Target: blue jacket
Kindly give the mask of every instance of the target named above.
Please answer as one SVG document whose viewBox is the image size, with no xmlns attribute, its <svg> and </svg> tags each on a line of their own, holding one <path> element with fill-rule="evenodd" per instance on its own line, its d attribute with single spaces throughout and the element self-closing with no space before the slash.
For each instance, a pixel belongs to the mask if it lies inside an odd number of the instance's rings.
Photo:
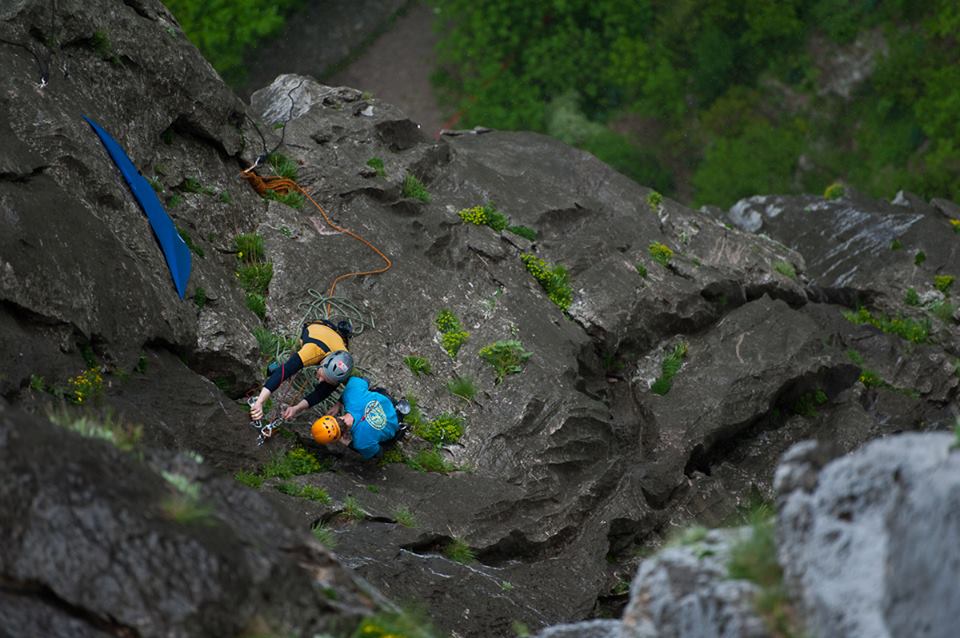
<svg viewBox="0 0 960 638">
<path fill-rule="evenodd" d="M 371 459 L 381 451 L 380 443 L 392 439 L 395 435 L 399 426 L 398 416 L 391 400 L 383 394 L 370 391 L 368 381 L 359 377 L 351 377 L 346 384 L 341 399 L 345 411 L 353 415 L 354 423 L 351 429 L 352 440 L 350 447 L 362 455 L 364 459 Z"/>
</svg>

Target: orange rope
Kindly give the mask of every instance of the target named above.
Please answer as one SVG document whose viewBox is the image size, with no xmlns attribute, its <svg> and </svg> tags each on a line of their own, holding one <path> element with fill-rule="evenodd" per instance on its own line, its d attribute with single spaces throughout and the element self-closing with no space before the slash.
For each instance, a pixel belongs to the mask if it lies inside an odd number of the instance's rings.
<svg viewBox="0 0 960 638">
<path fill-rule="evenodd" d="M 293 191 L 299 192 L 311 202 L 322 214 L 326 223 L 332 228 L 359 241 L 368 247 L 384 260 L 386 265 L 378 269 L 361 271 L 353 271 L 339 275 L 333 281 L 327 291 L 327 297 L 332 297 L 338 283 L 351 277 L 366 275 L 381 274 L 389 270 L 392 266 L 392 262 L 389 257 L 367 240 L 358 234 L 350 230 L 333 223 L 326 211 L 295 181 L 287 178 L 273 176 L 264 178 L 256 174 L 251 168 L 241 172 L 241 176 L 262 196 L 266 196 L 266 191 L 273 191 L 280 194 L 287 194 Z"/>
</svg>

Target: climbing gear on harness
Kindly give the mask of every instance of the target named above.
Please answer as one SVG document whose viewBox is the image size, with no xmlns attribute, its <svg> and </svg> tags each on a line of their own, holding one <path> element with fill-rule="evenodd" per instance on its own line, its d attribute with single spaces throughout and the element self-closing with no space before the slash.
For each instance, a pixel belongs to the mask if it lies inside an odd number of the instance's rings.
<svg viewBox="0 0 960 638">
<path fill-rule="evenodd" d="M 397 413 L 401 416 L 400 420 L 404 417 L 410 413 L 411 409 L 410 403 L 405 399 L 401 399 L 394 404 Z"/>
<path fill-rule="evenodd" d="M 329 354 L 321 361 L 319 367 L 323 370 L 324 376 L 331 381 L 337 382 L 341 382 L 347 379 L 351 374 L 353 367 L 353 357 L 348 351 L 341 350 Z"/>
<path fill-rule="evenodd" d="M 341 437 L 341 430 L 338 422 L 335 417 L 328 415 L 324 415 L 315 421 L 311 428 L 311 433 L 315 441 L 324 445 L 334 442 Z"/>
</svg>

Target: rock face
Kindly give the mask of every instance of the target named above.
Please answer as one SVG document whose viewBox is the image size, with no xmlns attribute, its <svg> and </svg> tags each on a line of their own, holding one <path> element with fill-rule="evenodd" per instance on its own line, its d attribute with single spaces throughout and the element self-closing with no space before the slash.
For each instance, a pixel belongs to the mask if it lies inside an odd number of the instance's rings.
<svg viewBox="0 0 960 638">
<path fill-rule="evenodd" d="M 233 636 L 244 632 L 312 634 L 325 631 L 346 632 L 372 607 L 369 595 L 354 582 L 352 575 L 305 532 L 296 532 L 264 498 L 186 457 L 150 458 L 146 464 L 104 441 L 92 441 L 40 419 L 0 408 L 0 510 L 5 515 L 0 535 L 0 621 L 6 636 Z M 187 497 L 161 475 L 180 477 L 198 490 L 197 503 L 185 504 Z M 186 520 L 187 507 L 197 516 Z"/>
<path fill-rule="evenodd" d="M 895 436 L 871 443 L 849 456 L 825 463 L 830 453 L 813 443 L 798 445 L 787 455 L 777 473 L 779 558 L 785 569 L 785 580 L 794 591 L 811 635 L 888 636 L 950 636 L 956 633 L 954 610 L 960 608 L 955 576 L 960 554 L 955 542 L 959 530 L 956 513 L 960 498 L 960 456 L 953 448 L 957 438 L 946 434 Z"/>
<path fill-rule="evenodd" d="M 216 472 L 257 471 L 274 455 L 311 442 L 307 417 L 286 427 L 294 435 L 257 447 L 240 396 L 263 381 L 254 328 L 295 336 L 307 309 L 339 274 L 382 267 L 379 256 L 328 221 L 362 235 L 393 260 L 387 273 L 341 280 L 335 294 L 352 305 L 365 328 L 350 345 L 364 374 L 398 395 L 413 395 L 427 421 L 448 413 L 464 418 L 465 435 L 438 450 L 457 471 L 422 473 L 407 464 L 367 464 L 339 451 L 310 447 L 329 469 L 296 480 L 329 492 L 329 504 L 279 493 L 280 479 L 269 479 L 260 490 L 291 515 L 286 533 L 300 537 L 321 521 L 337 540 L 337 558 L 393 600 L 420 602 L 440 629 L 458 636 L 512 636 L 515 621 L 532 628 L 619 612 L 627 599 L 618 588 L 640 563 L 635 556 L 691 521 L 717 525 L 755 494 L 772 495 L 775 460 L 798 440 L 813 438 L 847 452 L 884 433 L 950 427 L 957 386 L 957 323 L 941 312 L 923 344 L 844 319 L 842 312 L 864 302 L 877 312 L 921 318 L 933 308 L 904 305 L 905 289 L 958 269 L 947 217 L 905 196 L 910 208 L 863 200 L 853 204 L 796 198 L 755 235 L 651 193 L 582 152 L 537 134 L 466 130 L 433 142 L 395 108 L 349 88 L 324 86 L 307 77 L 284 75 L 253 95 L 249 109 L 230 93 L 187 41 L 160 2 L 58 2 L 54 21 L 48 3 L 24 0 L 0 9 L 4 39 L 22 42 L 53 70 L 41 89 L 35 59 L 19 46 L 0 46 L 0 116 L 0 347 L 7 362 L 0 393 L 16 410 L 42 416 L 59 397 L 72 398 L 79 373 L 93 368 L 105 377 L 101 393 L 74 410 L 91 418 L 139 423 L 150 455 L 198 450 Z M 178 300 L 149 227 L 97 140 L 79 117 L 92 115 L 122 142 L 143 173 L 155 180 L 168 210 L 196 248 L 188 301 Z M 298 182 L 320 206 L 297 209 L 259 198 L 237 174 L 280 143 L 280 150 L 298 167 Z M 260 233 L 273 269 L 263 322 L 246 308 L 236 275 L 235 235 Z M 573 300 L 565 312 L 555 305 L 522 263 L 522 252 L 567 268 Z M 531 358 L 500 382 L 479 351 L 486 345 L 517 339 Z M 458 210 L 491 203 L 514 224 L 536 231 L 535 239 L 462 222 Z M 453 311 L 470 335 L 455 358 L 445 352 L 434 320 L 441 309 Z M 59 558 L 1 577 L 56 590 Z M 102 470 L 97 456 L 64 491 L 68 511 Z M 922 229 L 926 263 L 878 251 L 894 234 L 912 251 Z M 4 503 L 4 520 L 22 520 L 32 510 L 30 495 L 13 489 Z M 151 503 L 163 484 L 141 466 L 128 487 Z M 24 470 L 44 479 L 67 459 L 24 456 Z M 123 598 L 104 589 L 95 613 L 120 619 Z M 443 555 L 454 540 L 467 544 L 477 559 L 466 566 Z M 477 391 L 470 401 L 452 395 L 446 384 L 456 377 L 472 379 Z M 411 354 L 429 359 L 433 374 L 416 376 L 402 361 Z M 672 352 L 682 353 L 672 383 L 656 382 Z M 411 174 L 426 186 L 428 201 L 415 198 L 402 186 Z M 408 457 L 432 446 L 413 436 L 400 447 Z M 142 570 L 165 583 L 168 565 L 152 561 Z M 120 507 L 128 496 L 105 491 L 104 507 Z M 810 216 L 832 231 L 818 244 Z M 401 525 L 401 506 L 415 519 L 412 528 Z M 830 250 L 845 274 L 831 269 Z"/>
</svg>

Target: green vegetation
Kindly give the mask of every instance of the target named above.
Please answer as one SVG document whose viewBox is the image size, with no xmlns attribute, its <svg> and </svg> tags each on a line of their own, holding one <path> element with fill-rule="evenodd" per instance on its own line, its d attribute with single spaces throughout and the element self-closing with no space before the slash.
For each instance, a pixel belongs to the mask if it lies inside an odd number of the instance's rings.
<svg viewBox="0 0 960 638">
<path fill-rule="evenodd" d="M 198 286 L 195 291 L 193 296 L 193 300 L 198 309 L 202 309 L 205 305 L 207 301 L 205 290 L 201 287 Z"/>
<path fill-rule="evenodd" d="M 920 301 L 919 296 L 916 290 L 912 287 L 907 290 L 904 301 L 906 305 L 913 306 L 920 306 Z"/>
<path fill-rule="evenodd" d="M 845 195 L 845 188 L 841 183 L 835 182 L 825 188 L 823 196 L 826 199 L 831 200 L 840 198 Z"/>
<path fill-rule="evenodd" d="M 508 228 L 510 224 L 508 218 L 497 210 L 492 203 L 481 206 L 477 206 L 467 209 L 463 209 L 458 212 L 458 215 L 463 222 L 478 225 L 484 225 L 489 227 L 498 232 L 502 231 Z"/>
<path fill-rule="evenodd" d="M 246 304 L 249 309 L 262 319 L 266 317 L 266 296 L 273 273 L 272 263 L 264 261 L 264 249 L 263 238 L 256 234 L 242 234 L 235 237 L 234 242 L 237 258 L 241 262 L 235 273 L 241 287 L 246 293 Z"/>
<path fill-rule="evenodd" d="M 404 197 L 418 200 L 424 202 L 430 202 L 430 196 L 425 186 L 417 176 L 412 174 L 407 174 L 402 185 L 401 192 Z"/>
<path fill-rule="evenodd" d="M 661 362 L 661 374 L 652 384 L 651 389 L 655 394 L 664 395 L 670 391 L 672 384 L 674 378 L 682 366 L 682 361 L 686 356 L 688 349 L 688 344 L 684 342 L 674 347 L 673 351 Z"/>
<path fill-rule="evenodd" d="M 828 396 L 820 389 L 801 395 L 791 409 L 795 414 L 806 417 L 811 418 L 818 416 L 817 406 L 825 404 L 828 400 Z"/>
<path fill-rule="evenodd" d="M 167 207 L 171 209 L 177 208 L 183 201 L 183 197 L 180 195 L 175 193 L 168 199 L 167 203 Z"/>
<path fill-rule="evenodd" d="M 234 475 L 234 479 L 238 482 L 250 488 L 256 489 L 262 486 L 264 478 L 255 473 L 247 471 L 239 471 Z"/>
<path fill-rule="evenodd" d="M 68 380 L 69 392 L 68 396 L 69 400 L 78 405 L 98 400 L 102 396 L 103 390 L 103 380 L 99 367 L 91 367 Z"/>
<path fill-rule="evenodd" d="M 369 159 L 366 163 L 366 165 L 374 169 L 377 175 L 381 177 L 385 177 L 386 176 L 384 163 L 382 159 L 377 157 L 374 157 Z"/>
<path fill-rule="evenodd" d="M 120 60 L 115 51 L 109 37 L 105 31 L 99 30 L 93 34 L 91 41 L 91 46 L 100 58 L 114 65 L 120 66 Z"/>
<path fill-rule="evenodd" d="M 478 354 L 482 359 L 494 367 L 496 375 L 496 384 L 501 383 L 506 375 L 521 373 L 527 360 L 531 357 L 533 353 L 525 351 L 520 340 L 503 340 L 491 343 L 481 348 Z"/>
<path fill-rule="evenodd" d="M 31 374 L 29 384 L 30 389 L 37 392 L 41 392 L 45 391 L 46 387 L 46 383 L 44 377 L 40 375 L 35 374 Z"/>
<path fill-rule="evenodd" d="M 903 245 L 901 241 L 899 239 L 895 239 L 891 241 L 890 248 L 893 251 L 898 251 L 903 249 Z"/>
<path fill-rule="evenodd" d="M 291 191 L 286 193 L 279 193 L 273 190 L 267 189 L 264 194 L 265 198 L 269 200 L 276 201 L 287 206 L 298 210 L 302 209 L 305 202 L 304 196 L 300 193 L 295 191 Z"/>
<path fill-rule="evenodd" d="M 920 322 L 909 318 L 898 317 L 893 319 L 879 315 L 873 315 L 867 308 L 861 307 L 856 312 L 848 311 L 843 311 L 843 317 L 852 323 L 859 325 L 866 324 L 872 325 L 885 333 L 895 334 L 906 340 L 916 343 L 923 343 L 927 341 L 930 328 L 929 321 Z"/>
<path fill-rule="evenodd" d="M 565 312 L 573 301 L 573 291 L 570 284 L 567 270 L 561 265 L 552 266 L 532 253 L 521 253 L 521 259 L 526 268 L 546 292 L 549 299 Z"/>
<path fill-rule="evenodd" d="M 951 219 L 950 222 L 952 228 L 955 234 L 960 234 L 960 219 Z"/>
<path fill-rule="evenodd" d="M 162 476 L 175 490 L 173 495 L 164 499 L 161 504 L 161 509 L 167 518 L 181 524 L 189 524 L 196 523 L 208 525 L 213 523 L 212 508 L 200 500 L 199 486 L 182 475 L 163 471 Z"/>
<path fill-rule="evenodd" d="M 675 253 L 667 246 L 658 242 L 653 242 L 649 244 L 648 251 L 651 257 L 657 262 L 666 268 Z"/>
<path fill-rule="evenodd" d="M 750 529 L 749 535 L 732 547 L 728 567 L 729 574 L 731 578 L 751 581 L 760 587 L 760 591 L 755 601 L 755 608 L 765 622 L 772 635 L 784 638 L 800 638 L 803 634 L 798 628 L 795 614 L 790 605 L 783 582 L 783 574 L 776 555 L 775 520 L 769 508 L 760 507 L 751 514 Z"/>
<path fill-rule="evenodd" d="M 464 419 L 445 412 L 433 420 L 425 423 L 420 419 L 417 424 L 411 425 L 411 429 L 414 434 L 432 443 L 436 446 L 455 443 L 462 437 L 464 430 Z"/>
<path fill-rule="evenodd" d="M 635 267 L 639 275 L 644 278 L 647 278 L 648 274 L 648 271 L 645 265 L 639 262 L 635 263 Z"/>
<path fill-rule="evenodd" d="M 147 359 L 145 354 L 141 353 L 138 357 L 137 363 L 135 367 L 135 371 L 141 374 L 145 374 L 147 369 L 148 363 Z"/>
<path fill-rule="evenodd" d="M 658 3 L 651 0 L 571 0 L 560 3 L 469 2 L 465 0 L 432 0 L 442 32 L 434 84 L 448 111 L 462 113 L 458 126 L 541 131 L 592 153 L 626 175 L 665 194 L 676 193 L 667 167 L 684 166 L 677 179 L 694 188 L 693 203 L 729 206 L 740 197 L 760 193 L 823 193 L 827 198 L 841 195 L 842 183 L 873 196 L 890 198 L 900 189 L 957 200 L 960 193 L 956 155 L 960 140 L 955 114 L 960 97 L 960 66 L 954 40 L 960 24 L 954 1 L 943 0 L 921 3 L 900 1 L 792 0 L 775 4 L 713 0 Z M 883 53 L 876 55 L 874 72 L 854 89 L 850 100 L 830 94 L 822 68 L 825 60 L 842 54 L 862 35 L 883 34 Z"/>
<path fill-rule="evenodd" d="M 330 498 L 326 490 L 312 485 L 300 485 L 289 482 L 284 482 L 276 485 L 275 487 L 278 491 L 291 496 L 308 499 L 322 504 L 326 504 L 330 503 Z"/>
<path fill-rule="evenodd" d="M 410 355 L 404 358 L 403 362 L 414 375 L 417 376 L 431 374 L 431 367 L 429 361 L 423 357 Z"/>
<path fill-rule="evenodd" d="M 465 564 L 475 561 L 476 557 L 474 552 L 466 542 L 458 538 L 454 538 L 445 546 L 443 554 L 453 561 Z"/>
<path fill-rule="evenodd" d="M 435 321 L 437 327 L 441 334 L 441 345 L 451 358 L 455 360 L 460 348 L 469 336 L 469 332 L 465 331 L 462 326 L 459 319 L 448 309 L 443 309 L 438 314 Z"/>
<path fill-rule="evenodd" d="M 411 468 L 421 472 L 431 472 L 444 473 L 456 470 L 455 466 L 447 462 L 440 451 L 436 449 L 422 450 L 409 459 L 404 462 Z"/>
<path fill-rule="evenodd" d="M 945 294 L 947 294 L 955 279 L 955 275 L 935 275 L 934 280 L 934 287 Z"/>
<path fill-rule="evenodd" d="M 268 155 L 267 162 L 274 172 L 276 176 L 288 179 L 293 181 L 297 181 L 299 175 L 298 170 L 298 164 L 293 160 L 280 152 L 275 152 Z"/>
<path fill-rule="evenodd" d="M 930 312 L 941 321 L 948 324 L 953 322 L 953 316 L 955 312 L 955 308 L 952 303 L 946 300 L 941 300 L 931 305 Z"/>
<path fill-rule="evenodd" d="M 289 479 L 295 476 L 321 472 L 329 468 L 322 463 L 309 451 L 301 447 L 297 447 L 284 454 L 274 456 L 266 465 L 260 475 L 264 478 L 272 478 Z"/>
<path fill-rule="evenodd" d="M 256 326 L 252 331 L 258 344 L 261 354 L 267 357 L 277 357 L 280 353 L 292 351 L 296 347 L 297 339 L 294 337 L 285 337 L 275 333 L 261 326 Z"/>
<path fill-rule="evenodd" d="M 792 264 L 788 262 L 784 261 L 776 261 L 773 266 L 774 270 L 787 277 L 795 280 L 797 275 L 795 270 Z"/>
<path fill-rule="evenodd" d="M 176 228 L 178 233 L 181 237 L 188 248 L 192 252 L 203 258 L 205 257 L 205 253 L 202 247 L 195 244 L 188 232 L 178 225 Z"/>
<path fill-rule="evenodd" d="M 649 208 L 653 211 L 657 212 L 662 204 L 663 200 L 662 194 L 656 191 L 651 191 L 648 195 L 646 200 Z"/>
<path fill-rule="evenodd" d="M 394 511 L 393 516 L 394 520 L 399 524 L 405 527 L 416 527 L 416 521 L 414 516 L 408 508 L 404 506 L 400 506 Z"/>
<path fill-rule="evenodd" d="M 469 402 L 473 400 L 476 394 L 476 388 L 472 379 L 466 376 L 457 376 L 447 382 L 447 387 L 450 393 L 463 399 Z"/>
<path fill-rule="evenodd" d="M 535 241 L 537 236 L 536 231 L 528 227 L 521 225 L 512 225 L 507 227 L 507 231 L 517 235 L 529 241 Z"/>
<path fill-rule="evenodd" d="M 235 85 L 242 81 L 245 75 L 244 54 L 260 41 L 278 32 L 283 25 L 285 16 L 293 9 L 303 4 L 303 0 L 274 0 L 270 3 L 263 0 L 163 0 L 175 17 L 192 43 L 198 47 L 203 54 L 225 80 Z"/>
<path fill-rule="evenodd" d="M 52 411 L 47 415 L 50 421 L 59 426 L 89 438 L 105 440 L 119 449 L 126 452 L 130 452 L 136 449 L 142 437 L 142 427 L 123 423 L 111 417 L 95 418 L 88 414 L 80 414 L 63 409 Z"/>
<path fill-rule="evenodd" d="M 319 524 L 312 528 L 311 532 L 315 539 L 328 549 L 334 549 L 337 543 L 333 532 L 330 528 L 323 524 Z"/>
<path fill-rule="evenodd" d="M 224 191 L 219 194 L 218 199 L 221 203 L 228 204 L 232 203 L 231 197 L 229 193 Z"/>
<path fill-rule="evenodd" d="M 434 638 L 438 635 L 422 614 L 409 612 L 391 613 L 382 612 L 364 619 L 352 634 L 351 638 Z"/>
<path fill-rule="evenodd" d="M 366 512 L 365 512 L 357 499 L 349 495 L 344 500 L 341 515 L 348 520 L 355 521 L 366 519 Z"/>
<path fill-rule="evenodd" d="M 914 263 L 917 267 L 924 263 L 926 259 L 926 254 L 922 251 L 918 251 L 915 255 Z"/>
</svg>

